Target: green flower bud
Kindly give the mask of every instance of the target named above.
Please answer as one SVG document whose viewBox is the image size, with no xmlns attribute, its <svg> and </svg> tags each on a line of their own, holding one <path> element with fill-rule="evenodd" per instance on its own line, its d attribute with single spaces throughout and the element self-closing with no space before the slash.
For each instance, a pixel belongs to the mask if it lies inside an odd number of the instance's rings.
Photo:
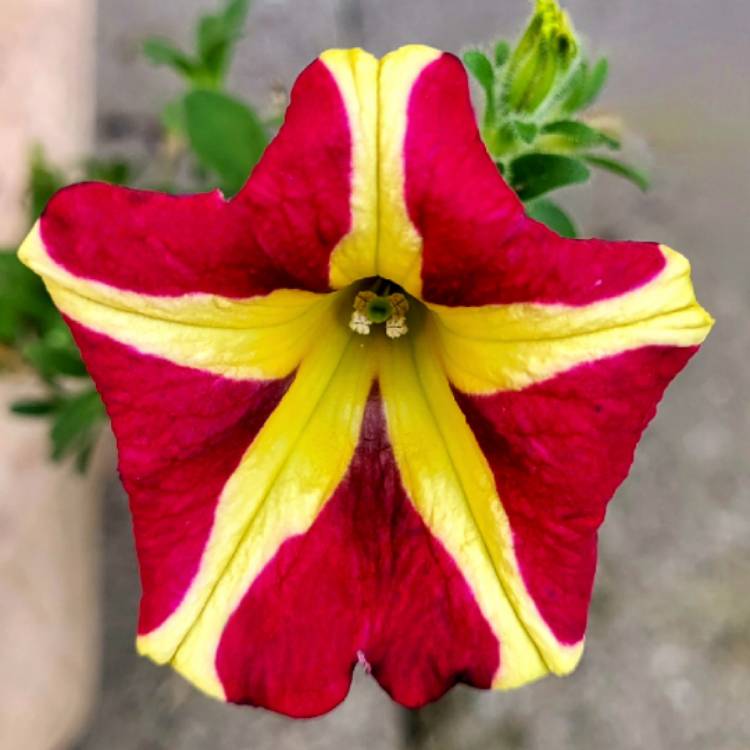
<svg viewBox="0 0 750 750">
<path fill-rule="evenodd" d="M 551 93 L 579 55 L 579 45 L 573 26 L 567 13 L 561 9 L 556 0 L 536 0 L 536 9 L 511 58 L 506 86 L 508 106 L 514 111 L 527 114 L 535 112 Z"/>
</svg>

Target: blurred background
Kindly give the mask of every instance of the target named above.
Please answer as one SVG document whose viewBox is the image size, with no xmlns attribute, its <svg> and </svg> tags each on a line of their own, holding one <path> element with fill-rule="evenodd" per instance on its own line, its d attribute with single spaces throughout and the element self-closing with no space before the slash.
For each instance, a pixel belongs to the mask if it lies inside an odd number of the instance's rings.
<svg viewBox="0 0 750 750">
<path fill-rule="evenodd" d="M 322 719 L 295 722 L 266 712 L 221 705 L 204 698 L 175 675 L 137 657 L 133 646 L 139 588 L 126 499 L 115 476 L 112 448 L 105 436 L 89 443 L 82 426 L 99 418 L 93 401 L 71 399 L 62 385 L 51 402 L 44 388 L 77 375 L 55 323 L 39 323 L 35 348 L 0 347 L 0 749 L 5 750 L 170 750 L 459 748 L 469 750 L 748 750 L 750 744 L 750 323 L 750 253 L 747 248 L 750 189 L 749 5 L 743 0 L 569 1 L 565 4 L 593 51 L 610 57 L 610 82 L 594 111 L 622 117 L 628 153 L 654 176 L 651 191 L 645 194 L 605 173 L 559 196 L 585 235 L 657 240 L 678 248 L 692 260 L 698 297 L 719 321 L 707 344 L 669 393 L 640 447 L 632 474 L 616 497 L 601 535 L 599 567 L 585 657 L 577 673 L 564 681 L 552 678 L 508 695 L 457 688 L 441 701 L 413 715 L 395 706 L 373 681 L 358 672 L 346 704 Z M 198 15 L 217 10 L 216 0 L 0 0 L 0 245 L 13 248 L 29 226 L 29 182 L 35 196 L 61 180 L 91 176 L 118 181 L 190 181 L 165 134 L 163 108 L 186 87 L 169 67 L 155 67 L 143 53 L 143 40 L 158 35 L 188 48 Z M 325 47 L 362 45 L 378 55 L 407 42 L 424 42 L 452 51 L 518 34 L 530 10 L 526 0 L 305 0 L 254 0 L 225 87 L 252 105 L 259 122 L 273 126 L 296 74 Z M 7 411 L 22 399 L 17 411 L 54 413 L 53 447 L 68 463 L 50 463 L 48 425 Z M 15 311 L 0 308 L 0 328 L 16 325 Z M 27 361 L 47 371 L 47 385 L 28 370 Z M 5 286 L 22 287 L 7 270 Z M 82 452 L 89 471 L 75 471 Z"/>
</svg>

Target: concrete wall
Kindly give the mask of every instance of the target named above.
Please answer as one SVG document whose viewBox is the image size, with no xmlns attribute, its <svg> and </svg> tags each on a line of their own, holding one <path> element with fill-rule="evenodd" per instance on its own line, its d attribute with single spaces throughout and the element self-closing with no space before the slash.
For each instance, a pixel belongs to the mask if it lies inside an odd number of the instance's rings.
<svg viewBox="0 0 750 750">
<path fill-rule="evenodd" d="M 95 0 L 1 0 L 0 5 L 0 246 L 16 243 L 26 228 L 26 213 L 23 201 L 27 178 L 29 155 L 34 144 L 43 143 L 50 157 L 56 162 L 72 164 L 91 151 L 93 144 L 94 116 L 94 60 Z"/>
</svg>

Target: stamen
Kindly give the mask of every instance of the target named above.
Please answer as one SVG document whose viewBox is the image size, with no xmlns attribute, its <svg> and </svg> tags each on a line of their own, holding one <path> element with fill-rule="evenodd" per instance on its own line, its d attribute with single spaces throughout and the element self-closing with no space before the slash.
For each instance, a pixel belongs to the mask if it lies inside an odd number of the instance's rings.
<svg viewBox="0 0 750 750">
<path fill-rule="evenodd" d="M 405 296 L 400 293 L 394 293 L 388 298 L 393 308 L 393 313 L 394 317 L 398 317 L 405 318 L 409 310 L 409 304 Z"/>
<path fill-rule="evenodd" d="M 371 324 L 368 318 L 362 313 L 355 311 L 352 316 L 349 325 L 352 330 L 358 334 L 363 335 L 369 335 L 371 327 Z"/>
<path fill-rule="evenodd" d="M 405 317 L 393 317 L 386 322 L 386 335 L 392 339 L 397 339 L 408 333 L 408 328 Z"/>
<path fill-rule="evenodd" d="M 382 280 L 378 280 L 373 289 L 360 292 L 356 295 L 353 305 L 354 309 L 349 325 L 352 330 L 361 335 L 369 335 L 372 325 L 385 323 L 386 335 L 392 339 L 399 338 L 407 333 L 406 315 L 409 309 L 409 304 L 405 295 L 401 293 L 393 293 L 383 297 L 372 290 L 381 288 Z M 389 291 L 390 284 L 386 284 L 386 291 Z"/>
<path fill-rule="evenodd" d="M 372 291 L 362 291 L 357 294 L 354 301 L 354 309 L 358 312 L 365 313 L 368 305 L 371 301 L 377 298 L 377 295 Z"/>
</svg>

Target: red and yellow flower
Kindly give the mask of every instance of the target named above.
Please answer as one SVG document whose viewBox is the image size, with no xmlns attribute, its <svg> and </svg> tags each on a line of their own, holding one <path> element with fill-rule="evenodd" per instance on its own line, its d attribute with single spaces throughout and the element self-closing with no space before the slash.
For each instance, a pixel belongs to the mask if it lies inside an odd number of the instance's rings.
<svg viewBox="0 0 750 750">
<path fill-rule="evenodd" d="M 325 712 L 346 697 L 354 664 L 361 660 L 395 700 L 412 707 L 435 699 L 458 680 L 486 688 L 512 688 L 545 675 L 570 673 L 580 659 L 596 560 L 596 536 L 608 501 L 628 471 L 636 444 L 664 391 L 707 335 L 713 321 L 694 299 L 687 260 L 664 245 L 565 240 L 525 216 L 522 205 L 498 174 L 477 133 L 464 71 L 456 57 L 412 45 L 378 60 L 361 50 L 326 52 L 300 75 L 283 128 L 242 192 L 229 202 L 219 193 L 178 197 L 85 183 L 58 192 L 21 250 L 21 258 L 41 276 L 71 328 L 109 412 L 118 442 L 122 478 L 130 496 L 143 588 L 137 649 L 159 663 L 169 663 L 209 695 L 304 717 Z"/>
</svg>

